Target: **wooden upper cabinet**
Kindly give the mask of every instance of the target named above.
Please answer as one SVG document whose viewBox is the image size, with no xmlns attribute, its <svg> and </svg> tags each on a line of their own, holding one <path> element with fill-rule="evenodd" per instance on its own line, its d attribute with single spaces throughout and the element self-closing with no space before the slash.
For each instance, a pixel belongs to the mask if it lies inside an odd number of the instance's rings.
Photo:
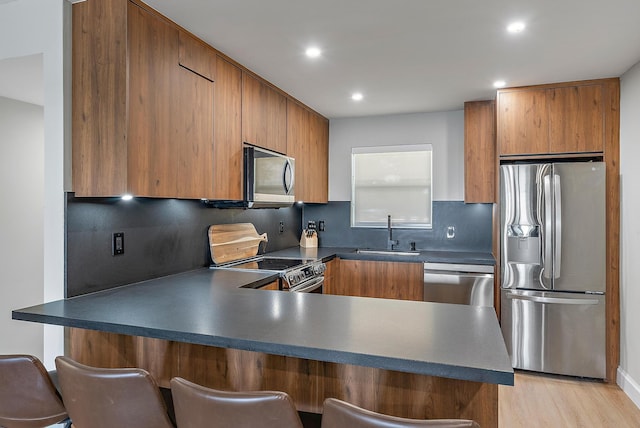
<svg viewBox="0 0 640 428">
<path fill-rule="evenodd" d="M 309 110 L 292 100 L 287 100 L 287 154 L 295 159 L 296 164 L 295 183 L 295 195 L 297 200 L 314 203 L 328 203 L 328 120 L 321 116 Z"/>
<path fill-rule="evenodd" d="M 287 154 L 295 159 L 295 170 L 294 193 L 297 200 L 305 202 L 308 197 L 308 193 L 311 189 L 310 176 L 312 172 L 307 169 L 311 159 L 310 122 L 310 112 L 306 109 L 293 101 L 287 99 Z"/>
<path fill-rule="evenodd" d="M 217 79 L 215 83 L 214 98 L 214 157 L 213 161 L 214 183 L 214 194 L 212 199 L 233 200 L 242 200 L 243 154 L 241 113 L 242 105 L 242 73 L 240 69 L 218 55 L 217 60 Z"/>
<path fill-rule="evenodd" d="M 464 201 L 468 203 L 492 203 L 496 201 L 495 193 L 496 185 L 496 175 L 495 106 L 495 101 L 486 101 L 468 102 L 464 103 L 464 149 L 465 159 L 464 168 L 465 184 L 464 188 L 465 192 Z"/>
<path fill-rule="evenodd" d="M 601 79 L 597 80 L 564 83 L 498 90 L 497 99 L 497 147 L 500 156 L 536 155 L 583 155 L 600 154 L 604 152 L 611 134 L 608 130 L 615 126 L 613 120 L 619 106 L 611 101 L 616 99 L 619 92 L 619 79 Z"/>
<path fill-rule="evenodd" d="M 286 154 L 287 146 L 286 136 L 287 132 L 287 112 L 286 97 L 262 81 L 248 73 L 243 71 L 242 76 L 242 134 L 244 142 L 281 153 Z"/>
<path fill-rule="evenodd" d="M 530 90 L 499 90 L 497 97 L 497 114 L 498 118 L 497 127 L 497 144 L 500 155 L 512 155 L 546 153 L 548 149 L 548 113 L 546 105 L 546 89 Z"/>
<path fill-rule="evenodd" d="M 213 82 L 179 65 L 180 40 L 178 28 L 160 15 L 128 0 L 101 0 L 76 3 L 73 7 L 73 160 L 73 187 L 77 196 L 114 196 L 130 193 L 136 196 L 153 197 L 200 198 L 212 195 L 213 119 Z"/>
<path fill-rule="evenodd" d="M 168 144 L 175 157 L 168 165 L 166 169 L 170 171 L 169 175 L 175 174 L 176 188 L 172 189 L 174 197 L 190 199 L 211 198 L 215 197 L 214 166 L 214 83 L 209 80 L 182 67 L 174 67 L 177 91 L 173 91 L 172 113 L 171 122 L 175 132 Z"/>
<path fill-rule="evenodd" d="M 72 169 L 73 191 L 80 197 L 99 197 L 118 196 L 128 193 L 144 197 L 231 200 L 242 200 L 242 141 L 282 153 L 287 153 L 287 97 L 267 82 L 257 77 L 138 0 L 90 0 L 72 4 Z M 307 118 L 308 144 L 313 154 L 300 162 L 315 159 L 322 166 L 327 153 L 315 147 L 315 135 L 327 135 L 324 126 Z M 313 193 L 308 197 L 313 201 L 326 199 L 326 167 L 312 172 L 319 187 L 307 187 Z M 326 141 L 321 138 L 317 144 L 326 146 Z"/>
<path fill-rule="evenodd" d="M 188 69 L 211 81 L 215 81 L 216 67 L 216 53 L 212 48 L 184 31 L 179 30 L 179 64 Z"/>
<path fill-rule="evenodd" d="M 594 85 L 572 86 L 548 89 L 549 113 L 549 149 L 550 153 L 593 152 L 602 152 L 604 147 L 604 124 L 605 120 L 603 98 L 603 87 L 599 84 Z"/>
<path fill-rule="evenodd" d="M 75 3 L 72 10 L 72 67 L 73 71 L 72 94 L 72 186 L 77 196 L 105 196 L 122 195 L 128 191 L 127 148 L 127 2 L 106 0 Z M 106 42 L 99 43 L 100 38 Z"/>
<path fill-rule="evenodd" d="M 129 128 L 127 133 L 129 192 L 137 196 L 160 197 L 177 196 L 177 171 L 173 166 L 178 155 L 177 147 L 171 143 L 178 130 L 174 127 L 173 108 L 175 101 L 172 97 L 176 90 L 174 79 L 175 68 L 177 70 L 178 31 L 162 20 L 136 5 L 128 3 L 129 91 Z"/>
</svg>

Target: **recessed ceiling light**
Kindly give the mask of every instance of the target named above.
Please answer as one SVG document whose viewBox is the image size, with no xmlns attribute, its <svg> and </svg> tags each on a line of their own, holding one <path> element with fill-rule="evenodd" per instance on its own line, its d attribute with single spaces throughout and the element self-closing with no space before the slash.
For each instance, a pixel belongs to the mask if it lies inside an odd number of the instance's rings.
<svg viewBox="0 0 640 428">
<path fill-rule="evenodd" d="M 321 54 L 321 50 L 317 47 L 310 47 L 306 49 L 305 53 L 308 57 L 312 58 L 316 58 L 320 56 Z"/>
<path fill-rule="evenodd" d="M 522 32 L 525 28 L 526 27 L 524 23 L 520 21 L 516 22 L 513 22 L 507 26 L 507 31 L 510 33 L 518 33 Z"/>
<path fill-rule="evenodd" d="M 363 94 L 358 92 L 357 92 L 352 94 L 351 99 L 355 101 L 359 101 L 363 99 Z"/>
<path fill-rule="evenodd" d="M 493 83 L 493 86 L 496 88 L 501 88 L 506 86 L 506 82 L 503 80 L 498 80 Z"/>
</svg>

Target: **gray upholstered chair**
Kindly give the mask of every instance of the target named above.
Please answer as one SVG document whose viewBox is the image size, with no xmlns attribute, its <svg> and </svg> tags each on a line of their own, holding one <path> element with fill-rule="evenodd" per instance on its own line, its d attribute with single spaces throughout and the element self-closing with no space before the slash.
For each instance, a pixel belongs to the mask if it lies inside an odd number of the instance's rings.
<svg viewBox="0 0 640 428">
<path fill-rule="evenodd" d="M 341 428 L 345 427 L 354 428 L 415 428 L 419 427 L 442 428 L 480 428 L 476 422 L 470 420 L 454 419 L 437 419 L 425 420 L 402 418 L 386 415 L 367 410 L 337 399 L 331 398 L 327 398 L 324 403 L 321 428 Z"/>
<path fill-rule="evenodd" d="M 239 392 L 223 391 L 207 388 L 180 378 L 172 378 L 171 383 L 171 389 L 177 425 L 181 428 L 238 428 L 249 427 L 272 428 L 302 428 L 302 423 L 294 405 L 289 395 L 283 392 L 266 391 L 248 392 Z"/>
<path fill-rule="evenodd" d="M 56 364 L 61 393 L 67 410 L 75 428 L 120 428 L 125 427 L 148 428 L 174 428 L 168 415 L 166 406 L 156 383 L 147 371 L 137 368 L 96 368 L 83 365 L 67 357 L 57 357 Z"/>
<path fill-rule="evenodd" d="M 8 428 L 40 428 L 59 423 L 68 423 L 67 412 L 47 371 L 39 359 L 30 355 L 0 355 L 0 426 Z"/>
</svg>

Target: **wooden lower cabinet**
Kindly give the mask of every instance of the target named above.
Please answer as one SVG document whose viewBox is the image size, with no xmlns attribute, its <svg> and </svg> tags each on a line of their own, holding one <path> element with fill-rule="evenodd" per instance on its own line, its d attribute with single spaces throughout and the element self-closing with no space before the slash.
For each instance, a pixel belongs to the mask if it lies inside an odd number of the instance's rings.
<svg viewBox="0 0 640 428">
<path fill-rule="evenodd" d="M 331 291 L 335 288 L 336 284 L 335 281 L 338 275 L 340 260 L 337 258 L 335 258 L 324 263 L 326 268 L 324 275 L 323 294 L 338 294 Z"/>
<path fill-rule="evenodd" d="M 260 290 L 280 290 L 279 283 L 279 281 L 277 280 L 258 288 Z"/>
<path fill-rule="evenodd" d="M 484 428 L 498 427 L 498 385 L 490 384 L 320 361 L 240 350 L 200 345 L 72 328 L 70 332 L 70 357 L 83 364 L 98 367 L 140 367 L 148 370 L 161 387 L 168 387 L 171 377 L 179 376 L 207 387 L 235 391 L 268 390 L 285 391 L 290 395 L 299 411 L 321 413 L 324 399 L 330 397 L 341 399 L 370 410 L 396 416 L 421 419 L 432 418 L 462 418 L 475 420 Z"/>
<path fill-rule="evenodd" d="M 325 294 L 329 294 L 353 296 L 422 301 L 424 296 L 423 273 L 423 263 L 356 260 L 340 259 L 338 273 L 328 286 L 325 286 Z"/>
</svg>

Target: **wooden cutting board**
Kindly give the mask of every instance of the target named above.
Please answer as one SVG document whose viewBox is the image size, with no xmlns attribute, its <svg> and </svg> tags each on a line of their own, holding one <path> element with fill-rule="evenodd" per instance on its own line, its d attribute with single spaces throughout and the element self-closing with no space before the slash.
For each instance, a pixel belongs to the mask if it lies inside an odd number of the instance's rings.
<svg viewBox="0 0 640 428">
<path fill-rule="evenodd" d="M 253 224 L 249 223 L 237 223 L 233 224 L 226 224 L 210 225 L 208 232 L 212 262 L 218 264 L 243 259 L 249 257 L 255 256 L 258 251 L 260 243 L 269 241 L 266 233 L 258 234 Z"/>
</svg>

